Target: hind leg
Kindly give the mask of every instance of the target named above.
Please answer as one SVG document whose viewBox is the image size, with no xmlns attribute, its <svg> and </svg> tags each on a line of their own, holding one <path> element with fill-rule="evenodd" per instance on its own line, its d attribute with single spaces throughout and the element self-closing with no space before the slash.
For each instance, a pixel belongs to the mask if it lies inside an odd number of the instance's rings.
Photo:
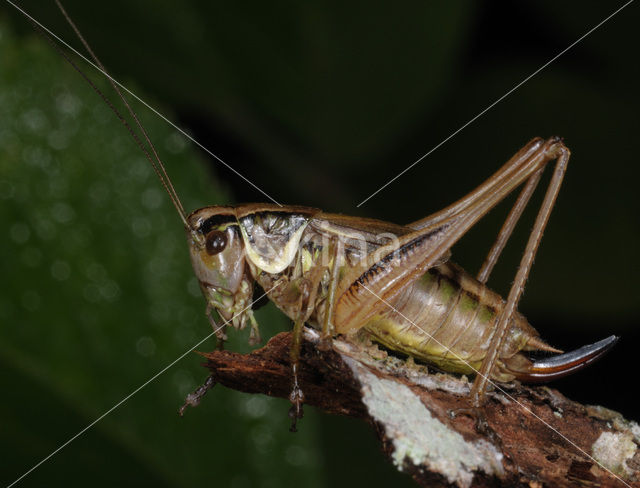
<svg viewBox="0 0 640 488">
<path fill-rule="evenodd" d="M 524 290 L 525 285 L 545 228 L 559 191 L 570 155 L 569 151 L 558 138 L 551 138 L 545 144 L 544 156 L 548 161 L 557 160 L 552 178 L 537 216 L 504 308 L 500 314 L 488 348 L 487 354 L 477 375 L 471 391 L 471 402 L 476 407 L 482 404 L 486 391 L 487 386 L 504 343 L 509 328 L 509 324 Z M 499 254 L 519 215 L 515 208 L 507 219 L 494 248 L 498 250 Z M 487 277 L 492 267 L 491 260 L 491 251 L 480 277 Z M 535 187 L 535 183 L 526 186 L 516 204 L 517 205 L 530 186 Z M 538 173 L 542 172 L 543 166 L 530 177 L 539 179 Z M 517 214 L 515 219 L 511 224 L 513 212 Z"/>
</svg>

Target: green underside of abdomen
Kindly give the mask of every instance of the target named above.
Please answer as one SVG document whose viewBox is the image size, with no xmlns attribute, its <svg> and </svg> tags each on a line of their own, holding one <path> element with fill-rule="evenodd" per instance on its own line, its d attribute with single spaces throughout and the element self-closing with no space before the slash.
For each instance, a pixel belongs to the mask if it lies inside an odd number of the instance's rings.
<svg viewBox="0 0 640 488">
<path fill-rule="evenodd" d="M 384 317 L 376 316 L 367 323 L 364 328 L 370 335 L 372 339 L 390 349 L 426 362 L 444 371 L 463 374 L 474 374 L 481 364 L 481 359 L 466 357 L 450 349 L 435 340 L 431 339 L 423 333 L 417 333 L 410 329 L 415 326 L 401 324 Z"/>
</svg>

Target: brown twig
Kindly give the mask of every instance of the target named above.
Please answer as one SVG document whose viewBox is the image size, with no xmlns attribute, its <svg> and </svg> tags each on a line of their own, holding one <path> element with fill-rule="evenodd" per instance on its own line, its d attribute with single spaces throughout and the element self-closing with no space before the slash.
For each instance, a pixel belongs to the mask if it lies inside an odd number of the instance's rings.
<svg viewBox="0 0 640 488">
<path fill-rule="evenodd" d="M 468 380 L 450 375 L 427 373 L 426 369 L 391 357 L 382 357 L 378 349 L 338 340 L 322 347 L 314 331 L 306 331 L 300 377 L 306 404 L 315 406 L 329 413 L 363 418 L 375 428 L 380 437 L 383 450 L 400 471 L 409 472 L 420 486 L 595 486 L 640 487 L 640 427 L 617 413 L 601 407 L 583 406 L 546 387 L 531 388 L 518 385 L 508 385 L 503 392 L 492 392 L 481 414 L 485 428 L 478 429 L 473 415 L 468 415 Z M 282 333 L 271 339 L 265 347 L 245 355 L 227 351 L 204 353 L 211 376 L 208 385 L 187 399 L 187 404 L 196 405 L 207 390 L 216 383 L 244 392 L 288 398 L 291 388 L 291 373 L 289 363 L 290 333 Z"/>
</svg>

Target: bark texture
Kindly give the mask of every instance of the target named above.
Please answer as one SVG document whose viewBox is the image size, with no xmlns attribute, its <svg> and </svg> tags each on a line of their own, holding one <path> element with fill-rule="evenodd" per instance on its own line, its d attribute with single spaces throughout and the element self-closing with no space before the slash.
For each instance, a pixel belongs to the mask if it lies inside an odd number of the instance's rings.
<svg viewBox="0 0 640 488">
<path fill-rule="evenodd" d="M 517 384 L 500 386 L 502 391 L 491 392 L 479 418 L 470 412 L 467 400 L 470 384 L 467 379 L 440 373 L 429 373 L 425 367 L 388 356 L 375 346 L 339 340 L 326 344 L 319 342 L 315 331 L 306 330 L 299 376 L 307 405 L 313 405 L 329 413 L 362 418 L 378 432 L 383 450 L 397 469 L 409 473 L 420 486 L 473 487 L 498 486 L 595 486 L 640 487 L 640 426 L 603 407 L 585 406 L 569 400 L 556 390 L 545 387 L 528 387 Z M 187 398 L 187 405 L 196 406 L 205 392 L 216 383 L 244 392 L 288 398 L 291 391 L 291 371 L 289 361 L 290 333 L 281 333 L 270 340 L 264 347 L 249 354 L 220 351 L 202 354 L 211 373 L 208 383 Z"/>
</svg>

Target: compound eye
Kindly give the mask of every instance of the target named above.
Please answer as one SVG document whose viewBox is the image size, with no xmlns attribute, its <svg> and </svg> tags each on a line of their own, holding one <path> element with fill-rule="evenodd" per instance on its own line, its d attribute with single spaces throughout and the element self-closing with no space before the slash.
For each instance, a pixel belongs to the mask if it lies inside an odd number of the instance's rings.
<svg viewBox="0 0 640 488">
<path fill-rule="evenodd" d="M 224 250 L 227 244 L 227 238 L 225 232 L 217 230 L 213 230 L 206 235 L 206 244 L 205 244 L 207 253 L 212 256 L 217 254 Z"/>
</svg>

